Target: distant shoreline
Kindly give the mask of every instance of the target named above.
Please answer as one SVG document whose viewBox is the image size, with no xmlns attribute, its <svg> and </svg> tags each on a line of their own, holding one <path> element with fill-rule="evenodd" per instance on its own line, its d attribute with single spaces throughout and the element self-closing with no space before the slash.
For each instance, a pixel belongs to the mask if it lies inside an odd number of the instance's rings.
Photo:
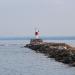
<svg viewBox="0 0 75 75">
<path fill-rule="evenodd" d="M 70 37 L 72 36 L 68 37 L 61 36 L 59 37 L 39 37 L 42 38 L 44 40 L 75 40 L 75 37 Z M 0 40 L 29 40 L 33 38 L 36 38 L 34 37 L 26 37 L 22 36 L 24 37 L 0 37 Z"/>
</svg>

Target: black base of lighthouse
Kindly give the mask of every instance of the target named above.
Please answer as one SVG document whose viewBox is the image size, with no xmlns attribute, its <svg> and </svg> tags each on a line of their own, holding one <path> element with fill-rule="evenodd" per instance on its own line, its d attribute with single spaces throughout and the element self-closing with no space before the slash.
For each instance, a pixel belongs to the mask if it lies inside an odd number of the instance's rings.
<svg viewBox="0 0 75 75">
<path fill-rule="evenodd" d="M 39 44 L 43 42 L 43 40 L 41 39 L 31 39 L 30 42 L 30 44 Z"/>
</svg>

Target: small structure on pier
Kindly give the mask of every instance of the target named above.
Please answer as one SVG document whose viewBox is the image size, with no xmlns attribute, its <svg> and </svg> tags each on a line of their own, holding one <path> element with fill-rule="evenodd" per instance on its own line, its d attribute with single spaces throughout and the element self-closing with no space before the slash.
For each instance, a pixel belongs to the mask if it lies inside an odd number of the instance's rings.
<svg viewBox="0 0 75 75">
<path fill-rule="evenodd" d="M 35 28 L 35 39 L 39 39 L 39 33 L 40 33 L 38 28 Z"/>
<path fill-rule="evenodd" d="M 39 44 L 43 43 L 43 40 L 39 38 L 39 32 L 40 34 L 39 29 L 36 28 L 35 31 L 35 38 L 33 39 L 31 39 L 30 44 Z"/>
</svg>

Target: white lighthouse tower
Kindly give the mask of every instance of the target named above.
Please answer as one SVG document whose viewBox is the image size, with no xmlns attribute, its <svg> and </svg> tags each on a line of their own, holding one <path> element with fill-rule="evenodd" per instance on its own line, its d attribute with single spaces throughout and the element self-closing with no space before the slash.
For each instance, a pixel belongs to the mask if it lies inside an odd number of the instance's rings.
<svg viewBox="0 0 75 75">
<path fill-rule="evenodd" d="M 39 39 L 39 29 L 36 28 L 35 31 L 35 38 L 38 39 Z"/>
</svg>

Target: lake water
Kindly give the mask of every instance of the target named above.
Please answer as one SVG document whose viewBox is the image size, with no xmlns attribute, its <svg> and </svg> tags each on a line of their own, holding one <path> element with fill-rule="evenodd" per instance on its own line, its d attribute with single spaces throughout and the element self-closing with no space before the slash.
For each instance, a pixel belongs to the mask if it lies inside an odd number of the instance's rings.
<svg viewBox="0 0 75 75">
<path fill-rule="evenodd" d="M 0 75 L 75 75 L 75 67 L 71 67 L 62 63 L 58 62 L 53 59 L 49 58 L 43 54 L 39 53 L 37 53 L 34 51 L 30 49 L 22 47 L 27 43 L 29 43 L 29 41 L 23 40 L 3 40 L 5 41 L 0 41 Z M 65 42 L 71 45 L 75 46 L 75 40 L 46 40 L 47 42 L 51 41 L 52 42 Z"/>
</svg>

